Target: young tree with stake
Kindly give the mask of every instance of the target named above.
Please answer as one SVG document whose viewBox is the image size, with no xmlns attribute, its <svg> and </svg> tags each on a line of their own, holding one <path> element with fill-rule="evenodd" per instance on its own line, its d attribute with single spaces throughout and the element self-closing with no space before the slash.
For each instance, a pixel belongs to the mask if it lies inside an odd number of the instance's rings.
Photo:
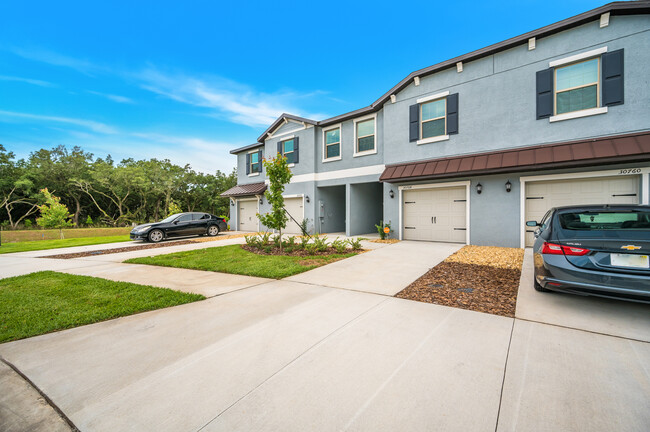
<svg viewBox="0 0 650 432">
<path fill-rule="evenodd" d="M 271 213 L 262 214 L 258 214 L 258 217 L 263 224 L 269 228 L 278 230 L 280 236 L 282 235 L 282 231 L 286 226 L 288 219 L 284 206 L 284 199 L 282 195 L 286 185 L 290 181 L 292 174 L 288 166 L 287 159 L 283 155 L 279 154 L 274 158 L 270 159 L 265 159 L 263 162 L 269 181 L 269 188 L 265 193 L 265 197 L 272 207 Z M 280 242 L 280 249 L 282 252 L 282 242 Z"/>
<path fill-rule="evenodd" d="M 45 188 L 40 191 L 45 197 L 45 204 L 38 206 L 42 216 L 36 219 L 37 224 L 47 229 L 58 228 L 60 231 L 60 239 L 64 238 L 62 231 L 63 228 L 73 226 L 73 223 L 69 220 L 74 216 L 68 212 L 68 208 L 64 204 L 60 203 L 60 198 L 55 196 Z"/>
</svg>

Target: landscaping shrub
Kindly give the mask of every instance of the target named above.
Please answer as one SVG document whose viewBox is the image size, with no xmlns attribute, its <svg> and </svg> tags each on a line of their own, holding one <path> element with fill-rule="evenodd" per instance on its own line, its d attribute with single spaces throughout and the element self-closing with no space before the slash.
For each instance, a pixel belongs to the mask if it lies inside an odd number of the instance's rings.
<svg viewBox="0 0 650 432">
<path fill-rule="evenodd" d="M 314 237 L 313 235 L 313 245 L 315 246 L 315 250 L 321 252 L 322 252 L 326 251 L 329 245 L 329 242 L 327 242 L 327 237 L 320 237 L 319 235 L 315 235 Z"/>
<path fill-rule="evenodd" d="M 375 225 L 376 228 L 380 236 L 380 240 L 385 240 L 388 236 L 388 234 L 384 232 L 384 228 L 389 228 L 389 231 L 391 226 L 390 223 L 384 224 L 383 220 L 380 220 L 379 225 Z"/>
<path fill-rule="evenodd" d="M 359 239 L 348 239 L 348 243 L 352 248 L 354 250 L 360 250 L 361 248 L 361 240 Z"/>
<path fill-rule="evenodd" d="M 346 251 L 347 247 L 347 242 L 343 240 L 341 240 L 337 237 L 331 244 L 332 247 L 335 248 L 338 253 L 343 253 Z"/>
</svg>

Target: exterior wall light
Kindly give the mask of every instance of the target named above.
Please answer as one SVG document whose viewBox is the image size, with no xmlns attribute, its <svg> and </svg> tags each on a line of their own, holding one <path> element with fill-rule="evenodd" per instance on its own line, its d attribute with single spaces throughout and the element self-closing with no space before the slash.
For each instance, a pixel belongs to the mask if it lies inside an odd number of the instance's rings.
<svg viewBox="0 0 650 432">
<path fill-rule="evenodd" d="M 263 203 L 263 199 L 261 196 L 259 199 L 259 204 L 262 205 Z"/>
<path fill-rule="evenodd" d="M 477 194 L 481 194 L 482 192 L 483 187 L 482 187 L 481 183 L 478 183 L 476 186 L 476 188 Z"/>
<path fill-rule="evenodd" d="M 391 189 L 389 192 L 389 196 L 391 199 L 394 198 L 394 194 L 395 195 L 393 190 Z"/>
<path fill-rule="evenodd" d="M 512 185 L 510 181 L 508 179 L 507 182 L 505 184 L 505 188 L 507 193 L 511 192 Z"/>
<path fill-rule="evenodd" d="M 309 196 L 305 196 L 305 201 L 308 203 L 310 203 L 310 199 Z"/>
</svg>

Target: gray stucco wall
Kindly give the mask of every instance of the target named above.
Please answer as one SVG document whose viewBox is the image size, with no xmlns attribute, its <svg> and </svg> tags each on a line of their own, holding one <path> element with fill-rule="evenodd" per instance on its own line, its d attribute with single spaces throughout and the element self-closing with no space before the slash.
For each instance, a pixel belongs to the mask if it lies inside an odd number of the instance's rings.
<svg viewBox="0 0 650 432">
<path fill-rule="evenodd" d="M 650 61 L 650 15 L 640 16 L 613 16 L 607 28 L 599 29 L 598 20 L 537 41 L 537 49 L 529 51 L 525 45 L 466 64 L 460 74 L 453 68 L 422 78 L 419 87 L 412 84 L 397 95 L 397 102 L 384 104 L 384 140 L 386 164 L 540 144 L 650 129 L 650 75 L 646 72 Z M 549 62 L 603 46 L 610 51 L 625 48 L 625 104 L 609 107 L 609 113 L 599 115 L 551 123 L 548 119 L 536 120 L 536 72 L 549 68 Z M 459 95 L 459 133 L 442 142 L 419 145 L 409 142 L 408 135 L 409 108 L 418 98 L 448 90 Z"/>
<path fill-rule="evenodd" d="M 316 200 L 314 204 L 316 207 L 314 210 L 316 214 L 316 230 L 321 233 L 346 232 L 346 185 L 340 185 L 341 186 L 319 187 L 317 189 Z M 322 216 L 319 207 L 319 201 L 323 202 L 323 211 Z"/>
<path fill-rule="evenodd" d="M 383 186 L 379 183 L 359 183 L 348 185 L 349 195 L 349 202 L 348 200 L 350 222 L 349 225 L 349 235 L 356 235 L 372 233 L 376 232 L 375 224 L 378 224 L 383 218 L 382 212 L 383 208 Z"/>
</svg>

